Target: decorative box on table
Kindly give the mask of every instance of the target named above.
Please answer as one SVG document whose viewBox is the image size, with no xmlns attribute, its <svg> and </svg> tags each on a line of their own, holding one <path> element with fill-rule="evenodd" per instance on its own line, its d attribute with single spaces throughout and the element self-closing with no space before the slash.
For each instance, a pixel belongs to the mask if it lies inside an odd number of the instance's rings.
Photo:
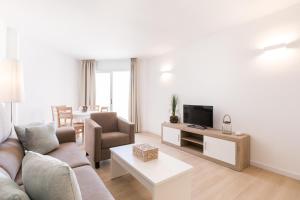
<svg viewBox="0 0 300 200">
<path fill-rule="evenodd" d="M 133 146 L 133 154 L 141 160 L 143 160 L 145 162 L 158 158 L 158 148 L 152 146 L 148 144 L 138 144 Z"/>
</svg>

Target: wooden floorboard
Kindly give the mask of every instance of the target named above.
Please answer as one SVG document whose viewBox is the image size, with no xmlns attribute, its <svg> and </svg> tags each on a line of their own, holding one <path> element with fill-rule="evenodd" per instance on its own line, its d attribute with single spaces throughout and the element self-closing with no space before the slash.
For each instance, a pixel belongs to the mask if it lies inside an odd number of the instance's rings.
<svg viewBox="0 0 300 200">
<path fill-rule="evenodd" d="M 300 200 L 300 181 L 296 180 L 254 167 L 248 168 L 242 172 L 237 172 L 214 163 L 179 150 L 161 143 L 159 137 L 155 135 L 146 133 L 136 134 L 136 143 L 149 143 L 159 147 L 160 151 L 166 153 L 194 166 L 192 185 L 192 199 L 195 200 L 275 200 Z M 101 163 L 101 168 L 96 170 L 96 171 L 112 194 L 116 200 L 151 200 L 151 195 L 144 186 L 139 183 L 135 178 L 130 175 L 126 175 L 116 179 L 110 180 L 110 160 Z"/>
</svg>

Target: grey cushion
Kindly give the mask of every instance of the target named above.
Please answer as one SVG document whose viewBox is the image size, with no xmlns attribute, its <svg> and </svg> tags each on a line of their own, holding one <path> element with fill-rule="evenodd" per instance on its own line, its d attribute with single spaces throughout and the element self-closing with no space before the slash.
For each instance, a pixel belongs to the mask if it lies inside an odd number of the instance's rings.
<svg viewBox="0 0 300 200">
<path fill-rule="evenodd" d="M 4 142 L 10 135 L 11 133 L 11 123 L 7 114 L 3 106 L 3 105 L 0 104 L 0 143 Z"/>
<path fill-rule="evenodd" d="M 38 124 L 36 125 L 30 124 L 26 126 L 15 126 L 15 129 L 17 133 L 19 139 L 23 145 L 25 149 L 29 151 L 33 151 L 38 153 L 45 154 L 59 147 L 59 142 L 57 138 L 56 133 L 55 127 L 53 123 L 51 123 L 47 125 Z"/>
<path fill-rule="evenodd" d="M 34 122 L 29 124 L 23 125 L 15 125 L 14 128 L 17 136 L 19 140 L 22 143 L 23 147 L 26 143 L 26 128 L 38 126 L 42 126 L 46 124 L 39 122 Z"/>
<path fill-rule="evenodd" d="M 36 200 L 82 200 L 80 191 L 75 174 L 69 165 L 61 161 L 50 156 L 44 155 L 39 154 L 34 152 L 28 151 L 25 156 L 22 163 L 22 177 L 26 193 L 30 196 L 31 199 Z"/>
<path fill-rule="evenodd" d="M 0 168 L 0 199 L 3 200 L 30 200 L 30 199 L 27 194 L 23 191 L 21 189 L 9 176 L 4 170 Z"/>
</svg>

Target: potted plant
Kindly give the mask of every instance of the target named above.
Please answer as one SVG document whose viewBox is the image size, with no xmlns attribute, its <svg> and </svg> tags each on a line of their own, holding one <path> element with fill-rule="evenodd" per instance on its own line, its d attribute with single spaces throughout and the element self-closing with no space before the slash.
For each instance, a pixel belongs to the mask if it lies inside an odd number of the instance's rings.
<svg viewBox="0 0 300 200">
<path fill-rule="evenodd" d="M 179 119 L 177 115 L 176 116 L 176 111 L 178 103 L 178 97 L 176 95 L 172 95 L 171 98 L 171 111 L 170 122 L 173 123 L 178 123 Z"/>
</svg>

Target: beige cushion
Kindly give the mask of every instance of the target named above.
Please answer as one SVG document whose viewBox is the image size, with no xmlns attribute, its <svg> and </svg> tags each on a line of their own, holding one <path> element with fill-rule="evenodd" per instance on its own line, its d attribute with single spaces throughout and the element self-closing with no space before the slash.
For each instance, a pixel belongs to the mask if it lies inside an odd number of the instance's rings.
<svg viewBox="0 0 300 200">
<path fill-rule="evenodd" d="M 4 142 L 10 135 L 11 134 L 11 130 L 12 126 L 9 118 L 2 104 L 0 104 L 0 143 Z"/>
<path fill-rule="evenodd" d="M 25 149 L 29 151 L 33 151 L 38 153 L 45 154 L 59 147 L 59 142 L 57 138 L 56 133 L 55 125 L 52 123 L 45 125 L 36 125 L 30 124 L 26 126 L 15 126 L 15 129 L 17 133 L 19 139 L 22 143 Z"/>
<path fill-rule="evenodd" d="M 0 199 L 3 200 L 30 200 L 27 194 L 23 191 L 21 189 L 9 176 L 6 172 L 6 171 L 1 168 L 0 169 Z"/>
<path fill-rule="evenodd" d="M 22 163 L 22 177 L 26 193 L 30 196 L 31 199 L 38 200 L 82 200 L 80 191 L 75 174 L 69 165 L 61 161 L 50 156 L 44 155 L 29 151 L 25 156 Z"/>
<path fill-rule="evenodd" d="M 129 134 L 125 133 L 117 132 L 110 132 L 108 133 L 103 133 L 101 134 L 102 142 L 101 147 L 104 148 L 109 148 L 118 146 L 122 145 L 129 144 Z"/>
</svg>

